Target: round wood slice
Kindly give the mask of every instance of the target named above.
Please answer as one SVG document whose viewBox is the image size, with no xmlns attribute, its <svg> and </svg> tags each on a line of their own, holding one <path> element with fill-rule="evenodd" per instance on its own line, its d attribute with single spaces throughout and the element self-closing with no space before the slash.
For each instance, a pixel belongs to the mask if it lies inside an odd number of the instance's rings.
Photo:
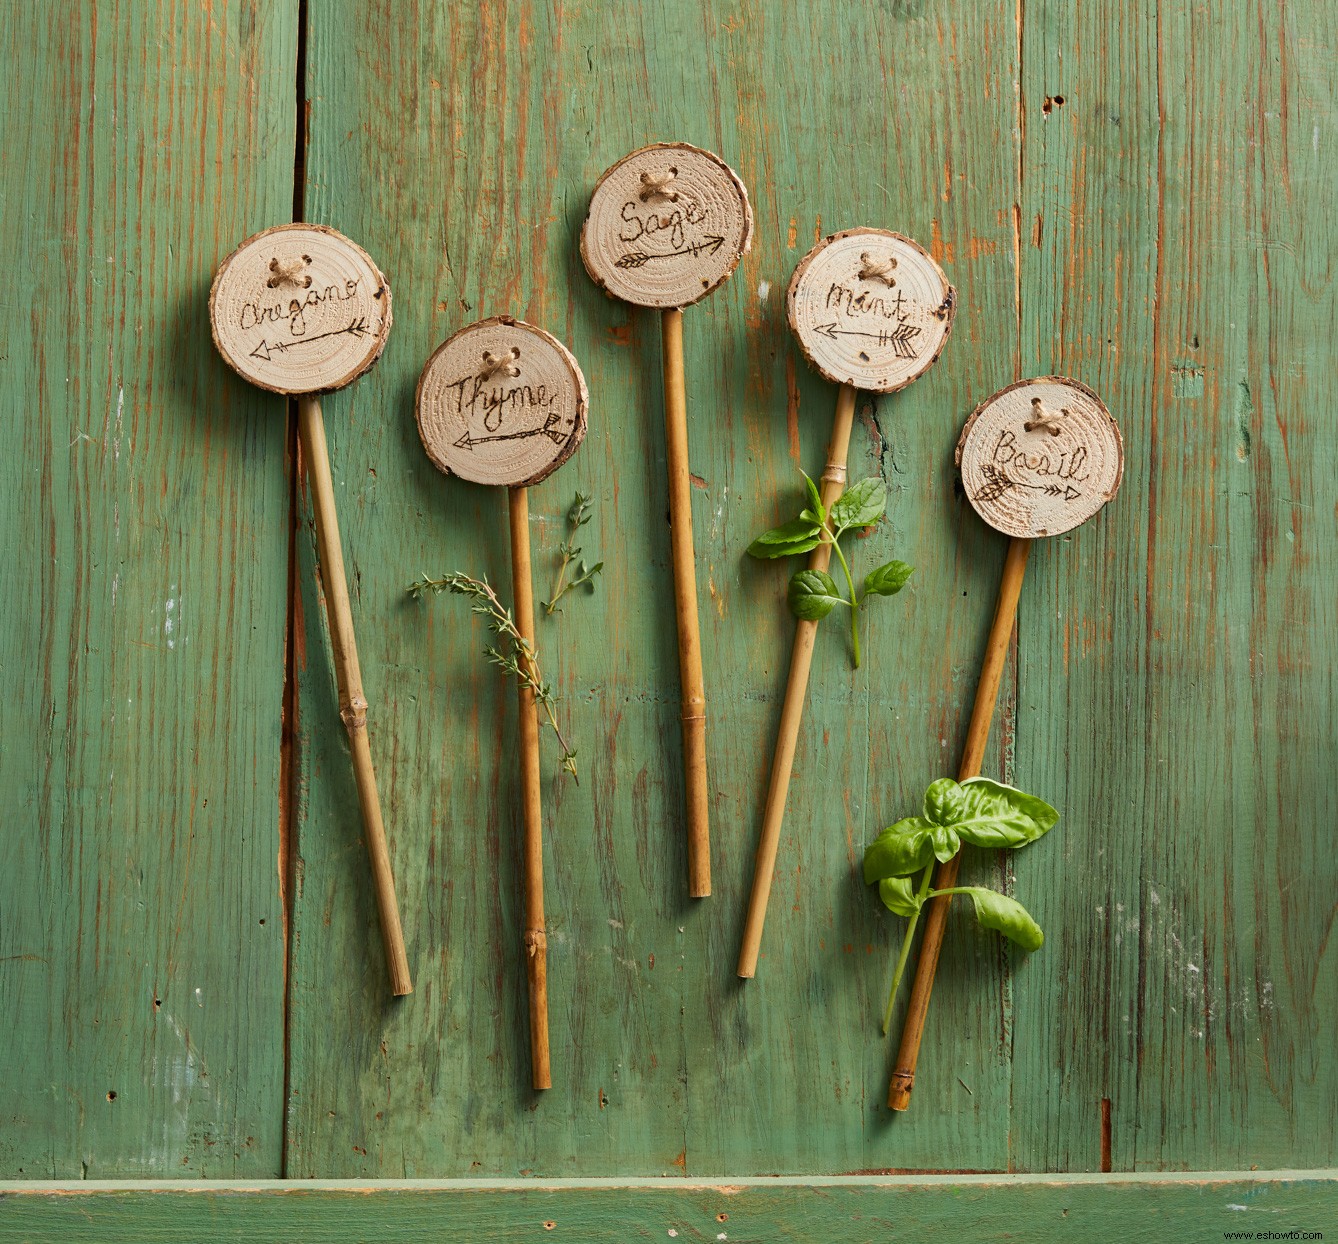
<svg viewBox="0 0 1338 1244">
<path fill-rule="evenodd" d="M 1051 376 L 1024 380 L 1005 387 L 979 406 L 966 423 L 955 453 L 967 497 L 986 523 L 1011 536 L 1029 538 L 1051 536 L 1066 532 L 1092 516 L 1115 496 L 1123 475 L 1123 443 L 1117 424 L 1098 396 L 1088 387 L 1072 379 Z"/>
<path fill-rule="evenodd" d="M 284 394 L 320 393 L 344 386 L 368 370 L 383 350 L 391 324 L 391 291 L 385 277 L 362 248 L 333 229 L 321 225 L 292 224 L 273 227 L 248 239 L 221 264 L 214 279 L 209 302 L 214 342 L 225 360 L 243 377 L 262 388 Z"/>
<path fill-rule="evenodd" d="M 752 244 L 753 219 L 746 189 L 737 174 L 718 156 L 685 143 L 659 143 L 634 151 L 609 168 L 597 182 L 581 235 L 581 256 L 593 280 L 612 296 L 637 305 L 662 309 L 683 307 L 702 299 L 727 279 Z"/>
<path fill-rule="evenodd" d="M 478 483 L 503 487 L 537 484 L 564 463 L 585 436 L 588 393 L 579 365 L 565 346 L 549 333 L 527 323 L 505 316 L 481 320 L 460 330 L 439 347 L 429 359 L 417 385 L 416 412 L 421 437 L 428 456 L 441 471 Z"/>
<path fill-rule="evenodd" d="M 788 286 L 787 304 L 790 323 L 806 358 L 825 378 L 863 390 L 893 393 L 916 379 L 936 361 L 950 332 L 956 305 L 955 292 L 932 257 L 914 241 L 891 231 L 858 227 L 831 235 L 814 247 L 797 266 Z"/>
</svg>

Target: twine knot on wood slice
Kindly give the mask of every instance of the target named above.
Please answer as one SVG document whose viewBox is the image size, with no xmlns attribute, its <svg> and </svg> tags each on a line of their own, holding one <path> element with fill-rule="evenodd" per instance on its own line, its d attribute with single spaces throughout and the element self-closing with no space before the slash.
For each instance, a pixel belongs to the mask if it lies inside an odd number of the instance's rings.
<svg viewBox="0 0 1338 1244">
<path fill-rule="evenodd" d="M 861 252 L 861 265 L 858 276 L 858 280 L 877 281 L 882 282 L 889 288 L 894 287 L 896 283 L 891 274 L 897 265 L 897 260 L 894 256 L 883 259 L 874 258 L 869 252 Z"/>
<path fill-rule="evenodd" d="M 1059 416 L 1069 416 L 1068 408 L 1061 408 L 1058 415 L 1046 411 L 1039 398 L 1033 398 L 1031 402 L 1031 417 L 1024 422 L 1024 430 L 1028 432 L 1041 431 L 1047 431 L 1053 436 L 1060 435 L 1062 425 Z"/>
<path fill-rule="evenodd" d="M 500 375 L 511 378 L 519 377 L 520 373 L 518 362 L 521 354 L 519 346 L 513 346 L 509 352 L 496 356 L 487 350 L 483 352 L 483 367 L 480 373 L 480 378 L 486 381 Z"/>
<path fill-rule="evenodd" d="M 303 269 L 312 262 L 309 255 L 304 254 L 290 259 L 271 258 L 268 269 L 274 274 L 267 281 L 268 288 L 276 288 L 286 283 L 291 283 L 302 288 L 309 288 L 313 282 L 310 274 L 304 274 Z"/>
<path fill-rule="evenodd" d="M 639 193 L 640 200 L 646 203 L 657 198 L 670 202 L 677 202 L 679 193 L 671 187 L 677 176 L 677 167 L 671 165 L 666 173 L 659 177 L 649 172 L 641 172 L 640 177 L 642 188 Z"/>
</svg>

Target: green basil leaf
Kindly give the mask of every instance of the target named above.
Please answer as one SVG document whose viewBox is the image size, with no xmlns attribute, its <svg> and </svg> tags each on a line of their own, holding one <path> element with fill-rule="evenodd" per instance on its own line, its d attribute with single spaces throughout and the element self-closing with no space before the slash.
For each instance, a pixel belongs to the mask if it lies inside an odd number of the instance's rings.
<svg viewBox="0 0 1338 1244">
<path fill-rule="evenodd" d="M 908 877 L 890 877 L 879 880 L 879 896 L 884 905 L 895 914 L 909 918 L 919 910 L 920 904 L 912 880 Z"/>
<path fill-rule="evenodd" d="M 894 560 L 869 572 L 864 581 L 864 590 L 866 594 L 871 593 L 889 597 L 899 592 L 904 586 L 915 569 L 904 562 Z"/>
<path fill-rule="evenodd" d="M 826 616 L 838 604 L 845 603 L 830 575 L 823 571 L 803 570 L 796 573 L 791 579 L 788 591 L 789 606 L 794 616 L 806 620 L 818 620 Z"/>
<path fill-rule="evenodd" d="M 960 849 L 960 839 L 957 833 L 952 827 L 934 826 L 931 832 L 931 838 L 933 853 L 940 862 L 945 862 L 955 856 Z"/>
<path fill-rule="evenodd" d="M 961 786 L 951 778 L 943 778 L 935 781 L 927 788 L 923 803 L 923 814 L 926 819 L 935 825 L 950 826 L 966 818 L 966 806 Z"/>
<path fill-rule="evenodd" d="M 933 827 L 919 817 L 904 819 L 883 831 L 866 849 L 863 865 L 865 883 L 869 884 L 890 877 L 907 876 L 927 868 L 932 856 L 929 832 Z"/>
<path fill-rule="evenodd" d="M 756 541 L 746 550 L 751 556 L 762 559 L 779 559 L 808 552 L 814 548 L 821 542 L 819 536 L 809 538 L 790 543 L 780 543 L 764 544 Z"/>
<path fill-rule="evenodd" d="M 822 504 L 820 491 L 814 481 L 801 469 L 812 510 L 818 517 L 819 524 L 826 518 L 826 512 Z"/>
<path fill-rule="evenodd" d="M 1020 790 L 983 778 L 972 778 L 959 787 L 961 799 L 953 826 L 962 839 L 975 845 L 993 849 L 1011 849 L 1023 846 L 1039 838 L 1057 823 L 1058 812 L 1045 802 Z"/>
<path fill-rule="evenodd" d="M 797 519 L 765 532 L 754 540 L 747 551 L 752 557 L 769 558 L 789 555 L 791 551 L 799 551 L 794 546 L 803 545 L 803 552 L 816 546 L 820 538 L 820 526 L 802 519 Z"/>
<path fill-rule="evenodd" d="M 962 887 L 972 898 L 977 920 L 985 927 L 996 930 L 1029 952 L 1039 949 L 1045 938 L 1042 929 L 1019 902 L 1005 895 L 989 889 L 974 887 Z"/>
<path fill-rule="evenodd" d="M 850 487 L 831 507 L 830 514 L 832 523 L 838 530 L 867 526 L 877 521 L 886 508 L 887 493 L 886 486 L 880 478 L 872 477 L 860 481 Z"/>
</svg>

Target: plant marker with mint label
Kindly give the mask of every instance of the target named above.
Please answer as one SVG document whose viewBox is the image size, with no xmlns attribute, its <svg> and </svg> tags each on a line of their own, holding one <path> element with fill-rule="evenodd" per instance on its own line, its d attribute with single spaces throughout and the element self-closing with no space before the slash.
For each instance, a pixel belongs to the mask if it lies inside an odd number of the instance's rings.
<svg viewBox="0 0 1338 1244">
<path fill-rule="evenodd" d="M 208 298 L 214 342 L 227 363 L 249 382 L 273 392 L 297 397 L 299 441 L 312 497 L 321 574 L 342 719 L 346 726 L 380 919 L 382 941 L 393 994 L 409 995 L 412 986 L 367 731 L 367 709 L 356 648 L 322 412 L 316 395 L 343 387 L 367 371 L 382 353 L 391 323 L 391 292 L 385 277 L 362 248 L 329 227 L 299 223 L 274 227 L 248 239 L 220 265 Z"/>
<path fill-rule="evenodd" d="M 913 240 L 885 229 L 857 228 L 831 235 L 816 245 L 795 268 L 786 297 L 790 325 L 806 358 L 823 376 L 839 385 L 833 430 L 819 490 L 809 481 L 810 509 L 805 511 L 793 550 L 811 549 L 808 569 L 794 576 L 790 589 L 791 606 L 798 618 L 737 970 L 740 979 L 755 976 L 810 671 L 818 619 L 842 602 L 850 604 L 855 661 L 858 666 L 858 595 L 837 541 L 842 531 L 876 521 L 885 506 L 885 490 L 878 480 L 860 482 L 842 497 L 857 391 L 894 392 L 913 382 L 938 359 L 951 328 L 956 303 L 954 290 L 933 258 Z M 900 590 L 910 569 L 891 562 L 865 577 L 864 594 L 885 595 Z M 844 602 L 827 570 L 835 548 L 850 584 L 851 601 Z M 762 536 L 763 542 L 783 528 Z"/>
</svg>

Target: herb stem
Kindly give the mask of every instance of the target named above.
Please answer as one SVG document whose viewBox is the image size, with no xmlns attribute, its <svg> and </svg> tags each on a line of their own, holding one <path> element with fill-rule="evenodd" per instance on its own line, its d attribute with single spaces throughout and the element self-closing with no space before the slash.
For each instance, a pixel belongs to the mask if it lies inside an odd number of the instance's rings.
<svg viewBox="0 0 1338 1244">
<path fill-rule="evenodd" d="M 910 918 L 903 939 L 884 1013 L 882 1028 L 883 1035 L 888 1036 L 896 998 L 906 965 L 921 911 L 927 898 L 936 893 L 930 889 L 935 864 L 931 862 L 925 870 L 917 895 L 918 902 L 914 913 Z"/>
<path fill-rule="evenodd" d="M 858 628 L 859 612 L 859 604 L 852 575 L 846 559 L 839 546 L 839 533 L 833 533 L 832 546 L 841 565 L 850 591 L 851 621 L 851 634 L 853 649 L 853 662 L 855 669 L 859 668 L 861 660 Z"/>
</svg>

